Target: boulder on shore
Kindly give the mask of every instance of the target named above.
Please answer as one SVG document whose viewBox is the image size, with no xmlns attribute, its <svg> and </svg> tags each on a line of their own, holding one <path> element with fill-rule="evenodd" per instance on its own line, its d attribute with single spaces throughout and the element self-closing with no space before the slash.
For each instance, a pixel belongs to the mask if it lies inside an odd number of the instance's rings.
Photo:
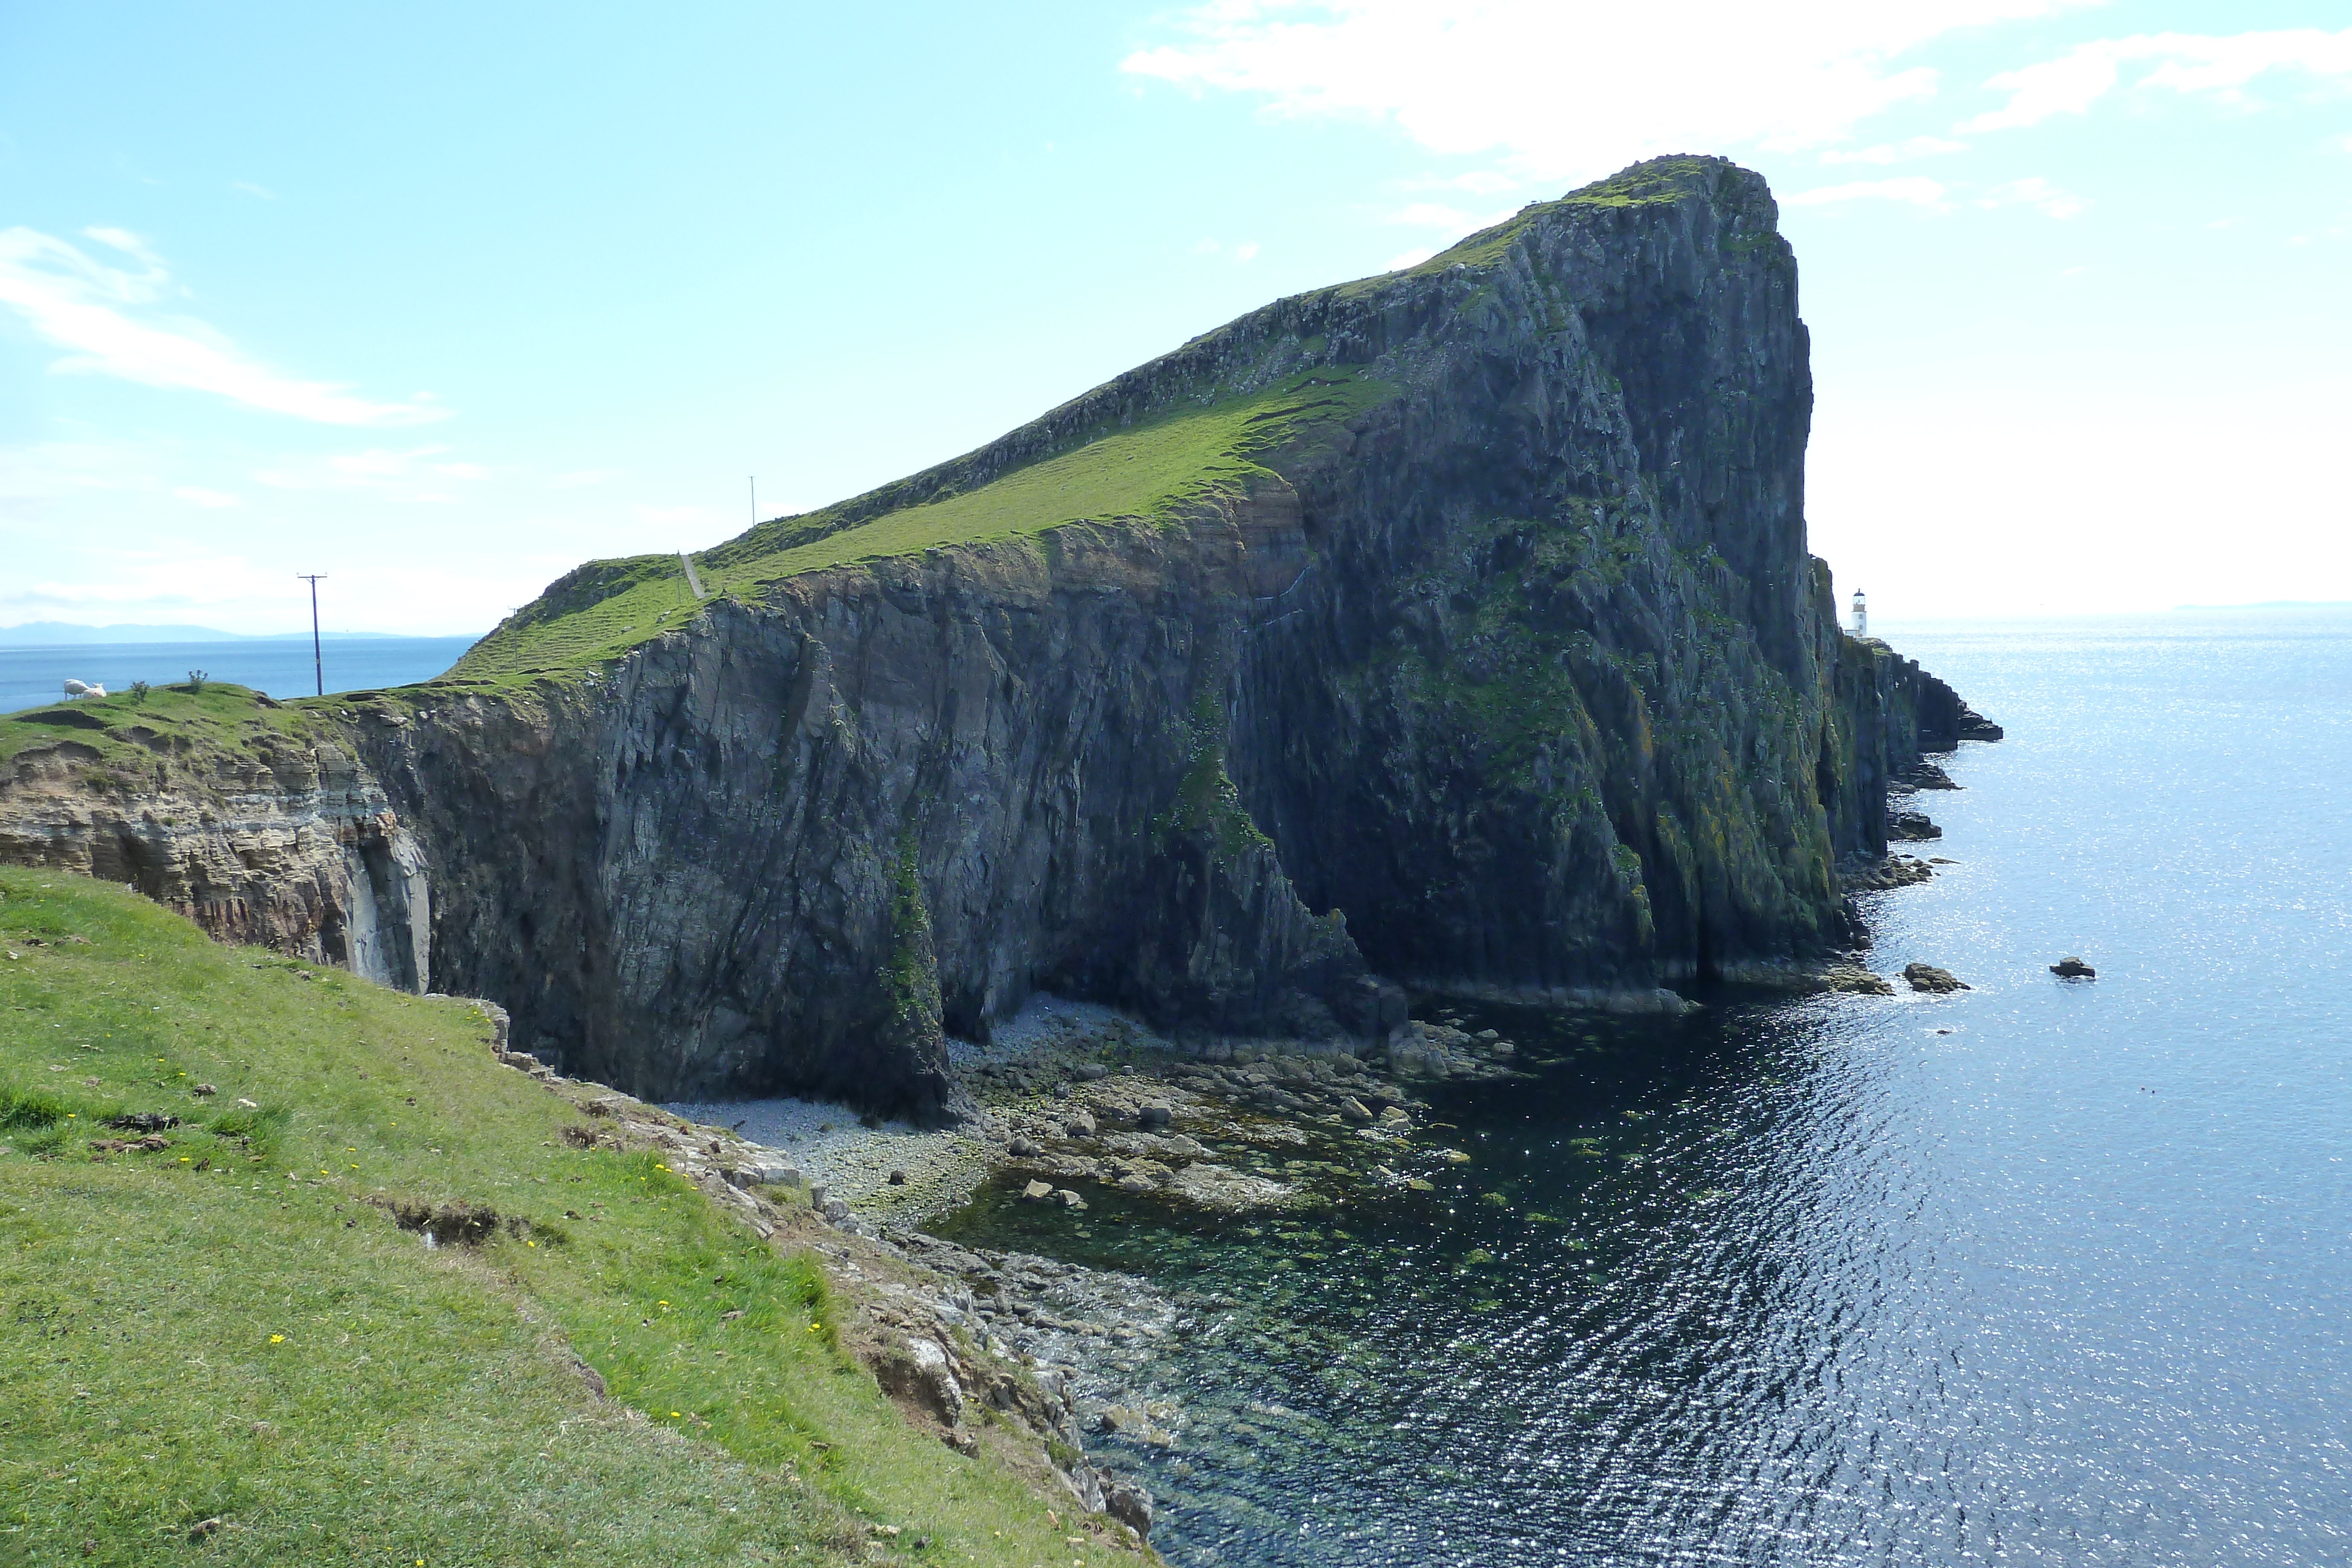
<svg viewBox="0 0 2352 1568">
<path fill-rule="evenodd" d="M 1906 966 L 1902 976 L 1916 992 L 1941 994 L 1971 988 L 1946 969 L 1923 963 L 1913 963 Z"/>
<path fill-rule="evenodd" d="M 2077 956 L 2068 956 L 2056 964 L 2049 966 L 2050 972 L 2063 978 L 2095 978 L 2097 971 Z"/>
</svg>

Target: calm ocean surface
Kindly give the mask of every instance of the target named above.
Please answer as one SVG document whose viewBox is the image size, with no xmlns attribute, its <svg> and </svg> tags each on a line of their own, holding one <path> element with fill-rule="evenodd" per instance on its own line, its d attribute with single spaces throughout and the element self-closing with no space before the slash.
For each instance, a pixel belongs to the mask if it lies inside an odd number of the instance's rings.
<svg viewBox="0 0 2352 1568">
<path fill-rule="evenodd" d="M 1961 791 L 1922 795 L 1953 863 L 1932 884 L 1870 897 L 1881 973 L 1917 959 L 1949 967 L 1976 988 L 1950 998 L 1715 999 L 1694 1021 L 1637 1027 L 1482 1010 L 1541 1063 L 1539 1081 L 1457 1092 L 1440 1104 L 1468 1165 L 1422 1166 L 1435 1188 L 1297 1218 L 1194 1223 L 1097 1191 L 1086 1234 L 992 1191 L 944 1228 L 964 1239 L 1136 1270 L 1187 1303 L 1186 1345 L 1145 1374 L 1192 1416 L 1174 1448 L 1131 1456 L 1164 1507 L 1154 1542 L 1189 1564 L 2325 1564 L 2352 1559 L 2352 612 L 2271 611 L 2062 623 L 1884 628 L 2009 732 L 1951 759 Z M 2077 952 L 2099 968 L 2096 982 L 2063 985 L 2043 966 Z"/>
<path fill-rule="evenodd" d="M 280 698 L 311 695 L 316 691 L 312 645 L 306 640 L 103 644 L 0 649 L 0 714 L 62 701 L 62 683 L 68 678 L 104 685 L 110 693 L 120 693 L 139 678 L 156 685 L 184 682 L 191 670 L 204 670 L 210 678 L 256 688 Z M 446 671 L 476 639 L 468 637 L 329 639 L 323 641 L 324 673 L 328 692 L 374 689 L 427 680 Z"/>
</svg>

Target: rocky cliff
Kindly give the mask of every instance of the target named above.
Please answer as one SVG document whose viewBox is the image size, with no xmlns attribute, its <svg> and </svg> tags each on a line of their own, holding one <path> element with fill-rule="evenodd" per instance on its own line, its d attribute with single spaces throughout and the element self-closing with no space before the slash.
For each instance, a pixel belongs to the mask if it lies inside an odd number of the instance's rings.
<svg viewBox="0 0 2352 1568">
<path fill-rule="evenodd" d="M 703 597 L 673 557 L 594 564 L 569 575 L 431 685 L 301 706 L 320 773 L 239 792 L 192 850 L 156 814 L 177 784 L 18 740 L 16 783 L 0 786 L 0 854 L 85 859 L 181 900 L 191 877 L 222 892 L 215 930 L 299 944 L 352 963 L 393 916 L 414 984 L 428 981 L 500 1001 L 521 1046 L 647 1095 L 806 1088 L 937 1115 L 954 1099 L 940 1032 L 982 1034 L 1040 987 L 1122 1004 L 1179 1031 L 1378 1038 L 1402 1019 L 1402 985 L 1557 1000 L 1619 999 L 1811 960 L 1851 936 L 1834 862 L 1885 849 L 1885 786 L 1926 747 L 1956 745 L 1964 706 L 1917 666 L 1837 630 L 1826 567 L 1807 556 L 1801 499 L 1811 392 L 1794 264 L 1763 181 L 1718 159 L 1662 159 L 1521 214 L 1417 268 L 1278 301 L 1119 378 L 973 454 L 816 515 L 776 520 L 697 559 Z M 252 886 L 235 838 L 271 835 L 272 893 Z"/>
</svg>

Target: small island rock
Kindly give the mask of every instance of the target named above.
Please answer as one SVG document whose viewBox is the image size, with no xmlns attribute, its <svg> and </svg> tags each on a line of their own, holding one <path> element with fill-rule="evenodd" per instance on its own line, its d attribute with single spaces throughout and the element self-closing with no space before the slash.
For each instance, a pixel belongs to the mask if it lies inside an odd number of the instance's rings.
<svg viewBox="0 0 2352 1568">
<path fill-rule="evenodd" d="M 1941 994 L 1971 988 L 1944 968 L 1922 963 L 1913 963 L 1906 966 L 1902 976 L 1916 992 Z"/>
<path fill-rule="evenodd" d="M 2063 978 L 2095 978 L 2096 970 L 2077 956 L 2068 956 L 2056 964 L 2049 966 L 2050 972 Z"/>
</svg>

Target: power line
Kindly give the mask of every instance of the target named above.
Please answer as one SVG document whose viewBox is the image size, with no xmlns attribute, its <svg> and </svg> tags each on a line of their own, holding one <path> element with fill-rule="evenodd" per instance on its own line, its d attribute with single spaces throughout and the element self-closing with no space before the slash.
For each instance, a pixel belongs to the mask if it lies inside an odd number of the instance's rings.
<svg viewBox="0 0 2352 1568">
<path fill-rule="evenodd" d="M 317 695 L 323 696 L 323 669 L 319 624 L 319 617 L 316 583 L 325 579 L 326 574 L 296 574 L 299 580 L 309 582 L 313 614 L 314 656 L 314 672 L 317 686 Z"/>
</svg>

